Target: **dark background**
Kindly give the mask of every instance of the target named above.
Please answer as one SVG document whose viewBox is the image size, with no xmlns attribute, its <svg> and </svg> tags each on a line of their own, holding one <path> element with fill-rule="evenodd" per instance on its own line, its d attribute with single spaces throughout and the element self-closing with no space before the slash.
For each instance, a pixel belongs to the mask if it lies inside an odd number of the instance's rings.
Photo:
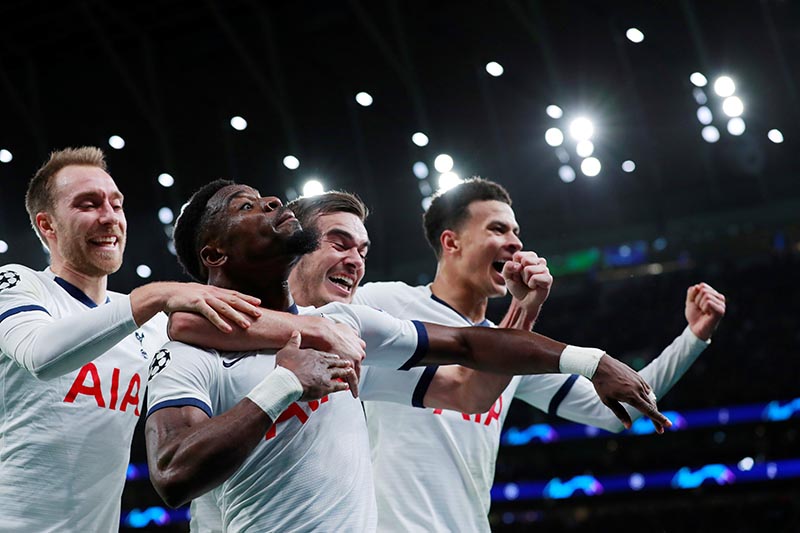
<svg viewBox="0 0 800 533">
<path fill-rule="evenodd" d="M 138 264 L 151 266 L 153 279 L 184 279 L 169 248 L 169 229 L 156 216 L 160 206 L 177 210 L 195 188 L 221 175 L 256 186 L 263 193 L 292 199 L 312 176 L 331 188 L 357 191 L 374 211 L 367 225 L 374 245 L 369 256 L 367 280 L 431 281 L 436 265 L 420 231 L 421 201 L 437 185 L 432 161 L 439 152 L 451 154 L 460 177 L 476 174 L 499 181 L 511 192 L 525 245 L 550 259 L 557 282 L 537 329 L 578 344 L 603 346 L 635 366 L 648 360 L 681 331 L 684 291 L 690 284 L 704 279 L 729 296 L 729 313 L 712 346 L 661 406 L 682 409 L 790 399 L 797 395 L 798 289 L 800 186 L 797 170 L 800 45 L 800 3 L 785 1 L 613 1 L 333 2 L 181 1 L 11 1 L 0 2 L 0 147 L 13 153 L 13 161 L 0 165 L 0 237 L 9 247 L 0 260 L 44 267 L 47 259 L 27 222 L 23 199 L 27 181 L 52 149 L 89 144 L 106 149 L 111 173 L 124 195 L 130 233 L 125 265 L 111 279 L 111 288 L 125 292 L 144 282 L 135 272 Z M 798 482 L 776 481 L 760 484 L 495 505 L 495 529 L 707 531 L 797 530 Z M 756 457 L 757 461 L 793 457 L 797 449 L 795 421 L 730 427 L 721 443 L 717 428 L 656 436 L 613 438 L 502 450 L 497 481 L 648 470 Z M 721 139 L 712 145 L 702 139 L 689 74 L 698 70 L 711 80 L 730 74 L 745 105 L 746 132 L 737 138 L 726 132 L 718 98 L 705 88 Z M 597 178 L 582 176 L 572 142 L 565 145 L 578 176 L 571 184 L 559 180 L 556 151 L 544 142 L 544 130 L 580 115 L 593 119 L 595 152 L 604 167 Z M 160 504 L 144 481 L 131 483 L 123 509 Z M 613 262 L 620 245 L 644 242 L 645 257 L 639 262 Z M 578 271 L 568 268 L 571 253 L 600 249 L 600 259 Z M 520 426 L 543 419 L 525 406 L 514 408 L 508 423 Z M 430 166 L 431 178 L 419 181 L 411 171 L 416 160 Z M 506 73 L 494 79 L 483 68 L 488 61 L 501 62 Z M 644 31 L 645 41 L 636 45 L 624 37 L 629 26 Z M 425 131 L 431 143 L 421 149 L 410 141 L 414 131 Z M 361 107 L 353 97 L 361 90 L 374 96 L 373 106 Z M 560 105 L 565 117 L 557 122 L 544 112 L 548 104 Z M 235 114 L 247 119 L 248 129 L 236 132 L 228 123 Z M 300 158 L 300 169 L 288 170 L 281 162 L 288 153 Z M 775 145 L 766 137 L 769 129 L 780 128 L 786 141 Z M 122 151 L 107 146 L 111 134 L 126 139 Z M 171 189 L 157 184 L 162 171 L 176 178 Z M 143 462 L 143 448 L 137 435 L 131 459 Z M 636 162 L 636 171 L 624 174 L 619 165 L 628 158 Z M 662 264 L 662 275 L 649 275 L 644 265 Z M 503 301 L 492 305 L 493 317 L 502 315 Z"/>
</svg>

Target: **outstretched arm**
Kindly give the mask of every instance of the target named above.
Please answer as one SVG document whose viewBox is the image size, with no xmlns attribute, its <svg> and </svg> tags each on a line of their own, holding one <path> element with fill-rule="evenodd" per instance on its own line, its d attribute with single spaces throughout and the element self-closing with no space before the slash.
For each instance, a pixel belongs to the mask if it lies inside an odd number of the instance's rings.
<svg viewBox="0 0 800 533">
<path fill-rule="evenodd" d="M 715 330 L 725 313 L 725 297 L 706 284 L 702 283 L 690 287 L 687 291 L 685 315 L 689 325 L 663 352 L 638 373 L 652 386 L 655 396 L 661 399 L 683 375 L 708 345 L 711 333 Z M 580 377 L 567 384 L 568 392 L 557 406 L 552 401 L 557 392 L 564 387 L 567 380 L 562 376 L 549 376 L 524 376 L 516 393 L 517 397 L 538 408 L 572 421 L 602 428 L 608 431 L 617 432 L 623 430 L 623 425 L 606 409 L 589 380 Z M 642 415 L 627 405 L 626 409 L 633 420 Z"/>
<path fill-rule="evenodd" d="M 107 304 L 65 317 L 53 318 L 40 293 L 46 290 L 30 271 L 20 269 L 20 279 L 16 286 L 6 290 L 0 296 L 0 349 L 39 379 L 51 379 L 73 371 L 103 354 L 160 311 L 170 312 L 179 309 L 200 313 L 215 324 L 223 323 L 222 315 L 238 321 L 242 313 L 258 315 L 257 299 L 232 291 L 203 285 L 170 282 L 154 283 L 135 289 L 129 297 L 118 298 Z"/>
<path fill-rule="evenodd" d="M 336 379 L 352 377 L 353 371 L 350 363 L 331 354 L 300 349 L 300 334 L 295 332 L 289 342 L 277 355 L 275 369 L 241 401 L 227 412 L 211 418 L 201 409 L 190 405 L 178 407 L 165 407 L 152 412 L 146 422 L 145 430 L 150 476 L 155 489 L 167 504 L 174 507 L 191 500 L 223 482 L 239 468 L 258 443 L 262 441 L 265 433 L 282 412 L 294 401 L 318 399 L 327 394 L 346 389 L 347 384 Z"/>
</svg>

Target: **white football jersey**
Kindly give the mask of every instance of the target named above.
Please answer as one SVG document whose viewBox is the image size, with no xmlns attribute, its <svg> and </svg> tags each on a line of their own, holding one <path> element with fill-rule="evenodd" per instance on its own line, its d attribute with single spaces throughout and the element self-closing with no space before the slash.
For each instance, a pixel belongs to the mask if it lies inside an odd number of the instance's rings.
<svg viewBox="0 0 800 533">
<path fill-rule="evenodd" d="M 542 374 L 514 377 L 488 413 L 468 415 L 446 410 L 413 408 L 385 402 L 364 401 L 368 424 L 379 520 L 379 532 L 489 532 L 490 495 L 502 426 L 513 398 L 517 397 L 538 408 L 574 421 L 617 431 L 623 427 L 610 410 L 599 400 L 590 381 L 577 375 Z M 430 286 L 412 287 L 400 282 L 368 283 L 357 290 L 354 302 L 379 308 L 396 317 L 451 326 L 494 326 L 487 319 L 476 325 L 431 293 Z M 687 329 L 641 373 L 659 398 L 674 384 L 707 345 Z M 414 395 L 414 406 L 421 407 L 425 392 L 436 371 L 436 367 L 428 367 Z"/>
<path fill-rule="evenodd" d="M 284 411 L 240 468 L 226 481 L 200 498 L 194 505 L 193 531 L 259 531 L 375 531 L 377 519 L 366 425 L 360 402 L 344 391 L 310 402 L 295 402 Z M 178 342 L 170 342 L 153 358 L 148 396 L 149 414 L 166 407 L 196 406 L 211 417 L 226 412 L 244 398 L 275 366 L 275 352 L 239 353 L 204 350 Z M 316 314 L 353 325 L 366 341 L 369 364 L 400 368 L 414 358 L 425 356 L 428 337 L 419 333 L 420 323 L 397 320 L 385 313 L 367 307 L 332 304 L 318 309 L 303 309 L 304 314 Z M 370 369 L 362 369 L 361 396 L 371 397 Z M 410 405 L 411 392 L 396 391 L 393 396 Z M 419 376 L 423 370 L 401 373 Z"/>
<path fill-rule="evenodd" d="M 166 340 L 166 318 L 163 314 L 137 330 L 131 316 L 128 331 L 115 346 L 76 370 L 48 380 L 37 379 L 23 364 L 24 339 L 32 337 L 31 332 L 60 318 L 88 313 L 76 333 L 87 339 L 98 335 L 96 317 L 101 316 L 88 310 L 98 307 L 79 289 L 49 271 L 39 272 L 20 265 L 4 265 L 0 270 L 0 395 L 0 531 L 105 532 L 119 531 L 121 496 L 126 476 L 132 437 L 144 396 L 149 358 Z M 110 293 L 104 306 L 111 306 L 128 296 Z"/>
</svg>

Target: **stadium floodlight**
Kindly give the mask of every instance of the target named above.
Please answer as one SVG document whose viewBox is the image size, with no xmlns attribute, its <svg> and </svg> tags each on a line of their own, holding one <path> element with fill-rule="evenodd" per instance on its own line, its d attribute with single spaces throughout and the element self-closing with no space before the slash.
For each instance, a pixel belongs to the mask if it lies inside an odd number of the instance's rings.
<svg viewBox="0 0 800 533">
<path fill-rule="evenodd" d="M 588 119 L 584 117 L 578 117 L 571 122 L 569 128 L 570 135 L 577 141 L 587 140 L 592 137 L 594 130 L 592 122 Z"/>
<path fill-rule="evenodd" d="M 623 171 L 627 173 L 631 173 L 635 170 L 636 166 L 635 162 L 631 160 L 627 160 L 623 162 L 621 166 Z"/>
<path fill-rule="evenodd" d="M 434 161 L 434 167 L 438 172 L 442 173 L 446 173 L 451 171 L 454 165 L 453 159 L 450 155 L 446 154 L 439 154 Z"/>
<path fill-rule="evenodd" d="M 588 177 L 593 177 L 597 176 L 600 172 L 602 167 L 600 162 L 597 158 L 593 157 L 588 157 L 582 161 L 581 166 L 581 171 Z"/>
<path fill-rule="evenodd" d="M 690 75 L 690 79 L 691 83 L 697 87 L 705 87 L 707 84 L 707 79 L 701 72 L 695 72 Z"/>
<path fill-rule="evenodd" d="M 713 120 L 713 115 L 710 109 L 706 106 L 700 106 L 697 111 L 697 117 L 700 123 L 704 125 L 709 125 Z"/>
<path fill-rule="evenodd" d="M 355 98 L 358 104 L 364 107 L 367 107 L 373 104 L 373 97 L 368 93 L 362 91 L 357 94 Z"/>
<path fill-rule="evenodd" d="M 499 77 L 504 73 L 504 69 L 502 65 L 494 61 L 493 61 L 486 64 L 486 69 L 487 73 L 494 77 Z"/>
<path fill-rule="evenodd" d="M 734 117 L 729 120 L 727 124 L 727 129 L 730 134 L 736 136 L 740 136 L 745 132 L 746 126 L 745 121 L 740 117 Z"/>
<path fill-rule="evenodd" d="M 559 106 L 555 105 L 548 105 L 546 109 L 547 115 L 554 119 L 560 119 L 563 115 L 563 111 Z"/>
<path fill-rule="evenodd" d="M 8 163 L 12 161 L 13 157 L 13 155 L 9 150 L 5 149 L 0 149 L 0 162 L 4 163 Z"/>
<path fill-rule="evenodd" d="M 158 177 L 158 183 L 162 186 L 166 188 L 172 187 L 174 184 L 174 180 L 173 176 L 167 173 L 161 173 Z"/>
<path fill-rule="evenodd" d="M 584 140 L 577 143 L 576 148 L 576 152 L 579 157 L 586 158 L 592 155 L 594 151 L 594 144 L 588 140 Z"/>
<path fill-rule="evenodd" d="M 777 129 L 770 129 L 767 135 L 769 140 L 774 143 L 779 144 L 785 140 L 781 131 Z"/>
<path fill-rule="evenodd" d="M 283 158 L 283 163 L 286 168 L 290 170 L 296 170 L 300 165 L 300 161 L 296 156 L 292 155 L 288 155 Z"/>
<path fill-rule="evenodd" d="M 714 90 L 718 96 L 726 98 L 734 94 L 735 90 L 735 84 L 733 80 L 728 76 L 720 76 L 715 80 L 714 85 Z"/>
<path fill-rule="evenodd" d="M 141 278 L 145 279 L 150 277 L 152 273 L 151 269 L 148 265 L 142 264 L 138 266 L 137 265 L 136 271 L 137 275 Z"/>
<path fill-rule="evenodd" d="M 563 143 L 564 137 L 563 132 L 559 128 L 553 127 L 548 129 L 545 133 L 545 139 L 547 144 L 553 147 L 559 146 Z"/>
<path fill-rule="evenodd" d="M 3 254 L 7 252 L 9 248 L 8 244 L 4 240 L 0 240 L 0 254 Z"/>
<path fill-rule="evenodd" d="M 234 129 L 238 131 L 242 131 L 246 129 L 248 124 L 244 118 L 240 116 L 235 116 L 230 119 L 230 124 Z"/>
<path fill-rule="evenodd" d="M 108 140 L 109 145 L 113 148 L 117 150 L 124 149 L 125 143 L 124 139 L 120 136 L 116 135 L 112 135 Z"/>
<path fill-rule="evenodd" d="M 711 125 L 707 125 L 702 129 L 701 133 L 702 137 L 706 142 L 711 143 L 715 143 L 719 140 L 720 136 L 720 132 L 715 126 Z"/>
<path fill-rule="evenodd" d="M 725 98 L 722 105 L 723 112 L 730 117 L 736 117 L 741 116 L 744 110 L 743 102 L 739 97 L 735 96 L 730 96 Z"/>
<path fill-rule="evenodd" d="M 451 189 L 462 182 L 461 178 L 454 172 L 450 171 L 442 173 L 439 177 L 438 182 L 439 188 L 439 192 L 444 192 Z"/>
<path fill-rule="evenodd" d="M 563 165 L 558 169 L 559 178 L 565 183 L 569 183 L 573 182 L 576 178 L 576 173 L 572 166 L 568 165 Z"/>
<path fill-rule="evenodd" d="M 644 39 L 644 35 L 642 31 L 636 28 L 632 27 L 626 31 L 626 36 L 631 42 L 636 43 L 641 43 Z"/>
<path fill-rule="evenodd" d="M 158 212 L 158 218 L 162 224 L 169 224 L 173 222 L 174 218 L 174 214 L 172 210 L 168 207 L 161 207 Z"/>
<path fill-rule="evenodd" d="M 412 136 L 412 142 L 416 145 L 420 147 L 424 147 L 429 143 L 429 139 L 427 135 L 421 132 L 415 132 Z"/>
<path fill-rule="evenodd" d="M 429 173 L 429 168 L 425 163 L 421 161 L 416 161 L 413 166 L 413 173 L 418 179 L 422 180 L 428 177 Z"/>
<path fill-rule="evenodd" d="M 303 186 L 303 196 L 308 197 L 320 195 L 324 193 L 324 186 L 319 180 L 315 179 L 309 179 Z"/>
</svg>

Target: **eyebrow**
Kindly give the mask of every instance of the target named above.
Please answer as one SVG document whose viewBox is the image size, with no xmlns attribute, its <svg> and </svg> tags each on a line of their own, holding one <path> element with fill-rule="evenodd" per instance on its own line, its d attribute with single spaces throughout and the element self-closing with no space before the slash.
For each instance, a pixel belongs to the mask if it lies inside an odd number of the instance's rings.
<svg viewBox="0 0 800 533">
<path fill-rule="evenodd" d="M 333 228 L 326 232 L 326 236 L 338 236 L 350 241 L 356 242 L 356 238 L 349 232 L 343 229 L 339 228 Z M 357 247 L 362 248 L 368 248 L 371 246 L 371 242 L 368 239 Z"/>
<path fill-rule="evenodd" d="M 494 219 L 496 220 L 490 220 L 488 224 L 487 223 L 487 227 L 493 225 L 499 225 L 503 227 L 504 228 L 512 228 L 512 230 L 515 234 L 519 234 L 520 230 L 519 226 L 517 225 L 513 225 L 513 226 L 503 221 Z"/>
<path fill-rule="evenodd" d="M 230 205 L 233 201 L 241 197 L 247 197 L 251 199 L 255 199 L 256 197 L 254 191 L 242 190 L 238 190 L 225 198 L 224 202 L 226 207 Z"/>
<path fill-rule="evenodd" d="M 77 194 L 73 199 L 73 201 L 77 201 L 82 200 L 86 198 L 97 196 L 105 196 L 105 191 L 101 189 L 92 189 Z M 119 199 L 124 202 L 124 196 L 120 191 L 116 191 L 109 194 L 109 197 L 113 199 Z"/>
</svg>

